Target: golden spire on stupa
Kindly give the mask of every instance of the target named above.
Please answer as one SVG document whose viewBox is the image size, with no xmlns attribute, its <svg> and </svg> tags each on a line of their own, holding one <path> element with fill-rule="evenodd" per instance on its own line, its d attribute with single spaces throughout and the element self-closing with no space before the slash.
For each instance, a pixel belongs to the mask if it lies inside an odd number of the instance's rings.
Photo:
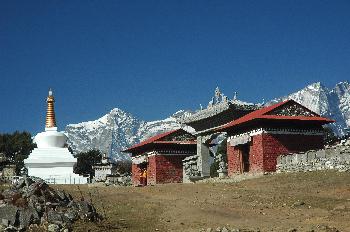
<svg viewBox="0 0 350 232">
<path fill-rule="evenodd" d="M 49 90 L 49 94 L 47 98 L 47 106 L 46 121 L 45 128 L 51 128 L 56 127 L 55 113 L 54 110 L 54 102 L 55 102 L 51 88 Z"/>
</svg>

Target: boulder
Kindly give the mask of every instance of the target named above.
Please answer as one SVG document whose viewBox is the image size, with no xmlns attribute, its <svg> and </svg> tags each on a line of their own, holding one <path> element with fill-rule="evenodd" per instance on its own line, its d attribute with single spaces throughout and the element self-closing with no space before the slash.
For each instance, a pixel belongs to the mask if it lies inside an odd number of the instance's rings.
<svg viewBox="0 0 350 232">
<path fill-rule="evenodd" d="M 11 189 L 7 189 L 2 192 L 2 194 L 4 198 L 4 200 L 6 200 L 10 201 L 16 196 L 20 195 L 20 192 L 16 189 L 9 188 Z"/>
<path fill-rule="evenodd" d="M 27 207 L 29 208 L 24 208 L 19 210 L 19 225 L 24 228 L 28 227 L 31 224 L 39 224 L 40 222 L 40 217 L 38 213 L 35 208 L 31 207 Z"/>
<path fill-rule="evenodd" d="M 0 208 L 0 218 L 2 222 L 6 222 L 7 225 L 4 226 L 10 225 L 13 226 L 20 224 L 18 222 L 18 207 L 14 206 L 15 205 L 7 204 L 9 205 L 5 205 L 1 207 Z"/>
<path fill-rule="evenodd" d="M 64 215 L 64 214 L 65 213 L 52 210 L 49 210 L 47 214 L 47 221 L 50 223 L 59 224 L 63 224 L 65 220 L 66 222 L 67 220 L 66 221 Z M 44 217 L 46 216 L 45 214 Z"/>
<path fill-rule="evenodd" d="M 60 226 L 55 224 L 49 224 L 48 227 L 48 231 L 51 232 L 59 232 L 60 230 Z"/>
<path fill-rule="evenodd" d="M 12 226 L 8 226 L 8 227 L 4 229 L 4 231 L 9 232 L 14 232 L 23 231 L 23 229 L 17 229 L 16 227 Z"/>
<path fill-rule="evenodd" d="M 59 190 L 55 190 L 47 185 L 42 179 L 33 179 L 28 177 L 24 177 L 9 189 L 4 190 L 0 196 L 0 224 L 2 227 L 0 231 L 21 231 L 33 227 L 34 225 L 43 226 L 49 224 L 49 231 L 69 230 L 74 222 L 79 219 L 93 221 L 101 219 L 93 205 L 85 201 L 74 201 L 71 195 Z"/>
<path fill-rule="evenodd" d="M 70 201 L 67 196 L 65 192 L 63 191 L 56 190 L 56 193 L 60 200 L 67 203 Z"/>
<path fill-rule="evenodd" d="M 78 219 L 79 217 L 79 215 L 76 209 L 70 208 L 69 208 L 64 214 L 65 217 L 69 219 L 69 220 L 73 222 L 74 221 Z"/>
<path fill-rule="evenodd" d="M 96 209 L 89 203 L 85 201 L 78 201 L 73 204 L 72 203 L 72 207 L 76 209 L 80 219 L 85 220 L 95 221 L 98 220 L 98 214 L 96 213 Z"/>
<path fill-rule="evenodd" d="M 32 184 L 34 183 L 34 180 L 30 179 L 32 178 L 25 177 L 23 178 L 25 182 L 25 185 L 28 187 Z"/>
<path fill-rule="evenodd" d="M 31 184 L 31 185 L 27 187 L 22 189 L 23 193 L 23 195 L 27 196 L 28 197 L 33 195 L 40 196 L 41 194 L 41 189 L 42 191 L 40 184 L 36 183 L 35 183 Z"/>
<path fill-rule="evenodd" d="M 25 185 L 26 184 L 24 179 L 19 179 L 18 182 L 17 181 L 14 185 L 15 188 L 19 189 L 24 187 Z"/>
</svg>

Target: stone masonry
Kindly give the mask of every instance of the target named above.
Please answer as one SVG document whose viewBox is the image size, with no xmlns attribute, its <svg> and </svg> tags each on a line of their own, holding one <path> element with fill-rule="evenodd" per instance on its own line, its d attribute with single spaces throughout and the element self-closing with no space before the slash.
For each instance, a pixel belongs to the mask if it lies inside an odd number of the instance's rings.
<svg viewBox="0 0 350 232">
<path fill-rule="evenodd" d="M 350 171 L 350 145 L 347 141 L 347 143 L 319 150 L 313 150 L 301 153 L 296 153 L 284 155 L 279 156 L 277 160 L 277 172 L 301 172 L 321 170 L 329 170 L 346 171 Z"/>
</svg>

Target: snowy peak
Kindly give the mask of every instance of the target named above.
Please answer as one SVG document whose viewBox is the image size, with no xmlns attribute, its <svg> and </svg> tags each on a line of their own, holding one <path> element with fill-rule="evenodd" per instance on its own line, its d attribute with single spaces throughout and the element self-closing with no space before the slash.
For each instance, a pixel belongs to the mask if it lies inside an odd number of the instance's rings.
<svg viewBox="0 0 350 232">
<path fill-rule="evenodd" d="M 338 96 L 342 96 L 349 95 L 350 91 L 350 85 L 346 80 L 345 82 L 341 82 L 337 84 L 336 85 L 334 89 L 331 91 L 334 92 Z"/>
<path fill-rule="evenodd" d="M 129 155 L 121 152 L 121 151 L 154 135 L 167 131 L 180 128 L 181 126 L 177 121 L 184 116 L 189 116 L 195 112 L 189 111 L 179 110 L 167 118 L 160 120 L 146 122 L 135 117 L 133 115 L 118 108 L 114 108 L 110 112 L 96 120 L 67 125 L 65 132 L 69 139 L 69 143 L 74 152 L 86 151 L 90 149 L 97 149 L 107 153 L 116 160 L 130 159 Z M 314 83 L 309 85 L 304 88 L 289 95 L 279 98 L 273 100 L 266 104 L 271 104 L 288 99 L 292 99 L 321 115 L 336 120 L 336 123 L 331 124 L 331 128 L 339 135 L 343 135 L 350 126 L 350 86 L 349 82 L 345 81 L 337 84 L 333 89 L 329 89 L 319 82 Z M 194 132 L 192 128 L 185 127 L 184 129 L 190 132 Z"/>
<path fill-rule="evenodd" d="M 336 134 L 341 135 L 345 134 L 345 129 L 350 126 L 350 110 L 349 106 L 350 102 L 350 84 L 346 81 L 339 83 L 331 90 L 324 86 L 322 83 L 318 82 L 309 85 L 301 90 L 284 97 L 275 99 L 269 103 L 274 103 L 280 101 L 288 99 L 292 99 L 305 106 L 315 112 L 325 117 L 328 117 L 333 119 L 337 122 L 330 125 Z"/>
<path fill-rule="evenodd" d="M 338 83 L 332 91 L 331 90 L 332 94 L 333 95 L 337 105 L 340 110 L 342 122 L 342 126 L 346 125 L 348 128 L 350 125 L 350 84 L 346 81 L 347 82 L 342 82 Z M 337 117 L 340 118 L 340 116 Z"/>
<path fill-rule="evenodd" d="M 126 154 L 121 152 L 121 151 L 154 135 L 167 131 L 180 128 L 180 124 L 176 120 L 183 115 L 192 114 L 188 111 L 180 110 L 166 119 L 147 122 L 138 119 L 131 114 L 124 111 L 118 108 L 114 108 L 107 114 L 96 120 L 67 125 L 66 130 L 66 134 L 68 137 L 70 145 L 75 153 L 87 151 L 91 149 L 97 149 L 108 154 L 116 160 L 121 160 L 131 158 Z"/>
<path fill-rule="evenodd" d="M 313 83 L 309 85 L 306 87 L 305 86 L 305 90 L 306 88 L 308 89 L 312 89 L 318 91 L 323 90 L 327 90 L 327 88 L 320 82 L 317 82 Z"/>
</svg>

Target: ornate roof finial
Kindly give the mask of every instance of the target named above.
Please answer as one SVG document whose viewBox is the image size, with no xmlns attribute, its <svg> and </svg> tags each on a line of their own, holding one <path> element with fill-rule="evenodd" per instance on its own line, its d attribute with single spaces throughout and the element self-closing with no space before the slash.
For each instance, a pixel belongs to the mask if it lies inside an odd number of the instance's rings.
<svg viewBox="0 0 350 232">
<path fill-rule="evenodd" d="M 213 96 L 211 101 L 209 101 L 207 108 L 209 108 L 213 106 L 214 104 L 214 98 Z"/>
<path fill-rule="evenodd" d="M 237 100 L 237 97 L 238 93 L 236 92 L 234 92 L 233 100 Z"/>
<path fill-rule="evenodd" d="M 47 104 L 46 121 L 45 128 L 55 128 L 56 126 L 55 114 L 54 109 L 54 103 L 55 101 L 53 96 L 53 92 L 51 88 L 50 87 L 47 99 Z"/>
<path fill-rule="evenodd" d="M 220 98 L 221 94 L 219 87 L 216 87 L 215 92 L 215 103 L 219 103 L 220 102 Z"/>
</svg>

